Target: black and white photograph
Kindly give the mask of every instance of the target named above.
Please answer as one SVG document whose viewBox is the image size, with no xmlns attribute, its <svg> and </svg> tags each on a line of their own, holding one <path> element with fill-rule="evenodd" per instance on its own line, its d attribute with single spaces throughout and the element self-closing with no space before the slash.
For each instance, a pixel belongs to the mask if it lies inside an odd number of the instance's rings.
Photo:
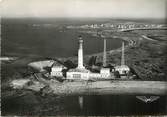
<svg viewBox="0 0 167 117">
<path fill-rule="evenodd" d="M 12 117 L 23 116 L 29 116 L 33 117 L 42 116 L 130 116 L 163 116 L 167 115 L 167 14 L 167 0 L 0 0 L 0 26 L 1 34 L 0 47 L 1 91 L 1 116 L 8 116 Z"/>
</svg>

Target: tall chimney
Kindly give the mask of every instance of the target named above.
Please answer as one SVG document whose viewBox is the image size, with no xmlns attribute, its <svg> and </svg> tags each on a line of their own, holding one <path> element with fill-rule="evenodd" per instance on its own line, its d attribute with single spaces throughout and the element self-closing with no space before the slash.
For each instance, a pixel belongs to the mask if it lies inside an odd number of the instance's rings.
<svg viewBox="0 0 167 117">
<path fill-rule="evenodd" d="M 79 38 L 79 43 L 78 56 L 78 69 L 83 69 L 84 68 L 83 63 L 83 41 L 81 36 L 77 37 Z"/>
<path fill-rule="evenodd" d="M 106 39 L 104 37 L 104 44 L 103 57 L 103 67 L 106 67 Z"/>
<path fill-rule="evenodd" d="M 124 42 L 122 42 L 122 54 L 121 61 L 121 65 L 125 65 L 124 52 Z"/>
</svg>

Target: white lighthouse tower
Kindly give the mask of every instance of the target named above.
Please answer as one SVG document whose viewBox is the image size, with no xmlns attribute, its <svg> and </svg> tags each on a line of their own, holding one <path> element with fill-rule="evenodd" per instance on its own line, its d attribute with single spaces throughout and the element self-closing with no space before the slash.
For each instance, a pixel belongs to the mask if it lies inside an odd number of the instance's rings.
<svg viewBox="0 0 167 117">
<path fill-rule="evenodd" d="M 78 67 L 76 68 L 81 69 L 85 69 L 85 67 L 83 65 L 83 41 L 81 36 L 79 36 L 79 43 L 78 56 Z"/>
<path fill-rule="evenodd" d="M 79 36 L 79 42 L 78 57 L 78 66 L 76 68 L 72 69 L 70 69 L 67 73 L 67 77 L 66 78 L 70 80 L 88 80 L 89 79 L 89 75 L 90 71 L 86 69 L 83 65 L 83 41 L 81 36 Z"/>
</svg>

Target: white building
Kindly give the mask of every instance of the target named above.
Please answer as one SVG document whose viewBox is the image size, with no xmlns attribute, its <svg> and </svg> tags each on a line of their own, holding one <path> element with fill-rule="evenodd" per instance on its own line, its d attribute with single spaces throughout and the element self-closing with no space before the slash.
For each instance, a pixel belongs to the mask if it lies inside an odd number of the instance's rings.
<svg viewBox="0 0 167 117">
<path fill-rule="evenodd" d="M 126 65 L 120 65 L 122 66 L 117 66 L 115 67 L 115 71 L 118 71 L 120 75 L 124 75 L 128 74 L 130 70 L 128 66 Z"/>
<path fill-rule="evenodd" d="M 111 76 L 110 72 L 110 68 L 101 68 L 100 73 L 100 77 L 103 78 L 110 78 Z"/>
<path fill-rule="evenodd" d="M 90 73 L 89 76 L 90 79 L 97 79 L 101 78 L 101 77 L 100 73 Z"/>
<path fill-rule="evenodd" d="M 63 77 L 63 73 L 62 70 L 64 69 L 68 69 L 66 67 L 61 64 L 57 62 L 55 62 L 52 66 L 50 75 L 52 76 L 59 77 Z"/>
<path fill-rule="evenodd" d="M 89 78 L 96 79 L 110 79 L 112 77 L 110 71 L 110 69 L 108 68 L 101 68 L 100 73 L 94 73 L 90 72 L 89 74 Z"/>
<path fill-rule="evenodd" d="M 67 79 L 71 80 L 75 80 L 73 79 L 78 80 L 89 80 L 89 77 L 90 71 L 85 69 L 81 69 L 75 68 L 77 69 L 70 69 L 67 73 Z"/>
</svg>

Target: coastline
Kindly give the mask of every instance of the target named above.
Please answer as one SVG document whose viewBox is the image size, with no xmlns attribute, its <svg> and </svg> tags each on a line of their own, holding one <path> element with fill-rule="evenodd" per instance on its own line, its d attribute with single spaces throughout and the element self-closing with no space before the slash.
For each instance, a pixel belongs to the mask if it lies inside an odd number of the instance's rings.
<svg viewBox="0 0 167 117">
<path fill-rule="evenodd" d="M 111 40 L 112 38 L 119 39 L 123 41 L 125 41 L 128 43 L 126 44 L 125 45 L 125 51 L 130 47 L 136 46 L 137 44 L 137 40 L 134 40 L 127 37 L 114 36 L 110 35 Z M 77 60 L 77 56 L 71 56 L 69 57 L 52 57 L 50 58 L 57 59 L 63 61 L 70 60 L 75 61 Z M 88 59 L 93 56 L 102 57 L 103 55 L 103 51 L 101 52 L 89 54 L 84 55 L 84 59 Z M 118 48 L 110 50 L 107 51 L 107 55 L 110 54 L 110 55 L 112 54 L 116 54 L 121 52 L 121 47 Z M 17 56 L 18 57 L 14 56 L 10 56 L 8 57 L 8 56 L 1 57 L 2 59 L 5 58 L 9 58 L 13 60 L 16 60 L 20 58 L 20 57 Z M 30 56 L 30 58 L 34 58 L 37 59 L 39 57 L 36 56 Z M 93 36 L 98 37 L 92 34 L 89 35 Z M 42 56 L 38 56 L 40 57 L 39 58 L 43 58 Z M 39 61 L 34 61 L 34 63 L 37 62 Z M 23 57 L 21 57 L 21 58 L 25 58 Z M 123 32 L 122 30 L 121 32 Z M 6 59 L 5 61 L 7 61 Z"/>
<path fill-rule="evenodd" d="M 143 32 L 145 34 L 142 34 L 138 33 L 138 30 L 134 30 L 134 34 L 133 32 L 123 33 L 125 32 L 121 33 L 120 32 L 115 35 L 113 34 L 108 36 L 112 39 L 112 38 L 121 39 L 127 42 L 126 46 L 125 47 L 125 54 L 126 60 L 125 58 L 126 65 L 127 65 L 135 71 L 139 76 L 141 78 L 144 80 L 165 80 L 165 67 L 161 67 L 162 65 L 165 66 L 165 58 L 164 60 L 165 55 L 163 54 L 166 50 L 163 50 L 164 46 L 165 46 L 164 41 L 167 39 L 161 37 L 166 37 L 160 35 L 160 40 L 156 39 L 152 38 L 153 39 L 147 38 L 147 33 Z M 12 66 L 17 66 L 19 65 L 20 67 L 24 66 L 25 68 L 32 63 L 33 67 L 35 65 L 38 70 L 43 66 L 42 63 L 44 63 L 48 61 L 52 61 L 57 60 L 63 62 L 67 60 L 69 60 L 76 64 L 77 64 L 77 57 L 73 56 L 74 57 L 61 58 L 63 57 L 52 57 L 48 58 L 40 57 L 34 57 L 30 56 L 32 57 L 23 57 L 19 58 L 19 57 L 15 60 L 9 61 L 10 63 L 13 62 Z M 107 64 L 109 64 L 113 66 L 119 65 L 120 63 L 120 57 L 121 47 L 119 48 L 107 51 Z M 97 53 L 84 55 L 84 62 L 86 65 L 92 56 L 97 56 L 97 60 L 96 63 L 101 63 L 103 58 L 103 52 L 99 52 L 101 53 Z M 151 35 L 152 33 L 154 37 L 154 32 L 153 34 L 151 30 Z M 159 48 L 160 45 L 163 48 Z M 41 64 L 35 64 L 39 62 Z M 49 65 L 50 67 L 50 62 Z"/>
</svg>

